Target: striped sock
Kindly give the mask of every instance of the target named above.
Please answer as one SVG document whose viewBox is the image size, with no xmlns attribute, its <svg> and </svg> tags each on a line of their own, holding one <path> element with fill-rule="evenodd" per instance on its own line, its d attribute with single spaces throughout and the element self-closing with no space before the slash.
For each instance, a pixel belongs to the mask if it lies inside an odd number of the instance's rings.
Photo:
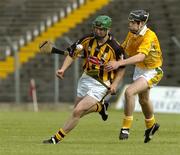
<svg viewBox="0 0 180 155">
<path fill-rule="evenodd" d="M 67 134 L 64 132 L 62 128 L 60 128 L 58 132 L 54 135 L 54 138 L 56 142 L 57 143 L 63 139 Z"/>
<path fill-rule="evenodd" d="M 100 103 L 96 103 L 96 108 L 95 112 L 100 112 L 102 109 L 102 104 Z"/>
</svg>

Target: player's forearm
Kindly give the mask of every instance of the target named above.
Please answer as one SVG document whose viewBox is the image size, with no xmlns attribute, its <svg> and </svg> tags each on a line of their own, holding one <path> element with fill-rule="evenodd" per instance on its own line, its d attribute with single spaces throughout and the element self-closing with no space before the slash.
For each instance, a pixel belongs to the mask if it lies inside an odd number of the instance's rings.
<svg viewBox="0 0 180 155">
<path fill-rule="evenodd" d="M 123 60 L 120 60 L 119 62 L 120 66 L 131 65 L 131 64 L 135 64 L 139 62 L 142 62 L 145 58 L 145 54 L 141 53 L 140 53 L 136 55 Z"/>
<path fill-rule="evenodd" d="M 62 69 L 65 71 L 65 70 L 69 68 L 69 67 L 72 63 L 74 61 L 73 58 L 68 55 L 67 55 L 65 59 L 61 68 Z"/>
<path fill-rule="evenodd" d="M 116 74 L 116 75 L 115 79 L 114 79 L 112 84 L 116 86 L 118 86 L 121 82 L 124 76 L 125 72 L 125 68 L 119 68 Z"/>
</svg>

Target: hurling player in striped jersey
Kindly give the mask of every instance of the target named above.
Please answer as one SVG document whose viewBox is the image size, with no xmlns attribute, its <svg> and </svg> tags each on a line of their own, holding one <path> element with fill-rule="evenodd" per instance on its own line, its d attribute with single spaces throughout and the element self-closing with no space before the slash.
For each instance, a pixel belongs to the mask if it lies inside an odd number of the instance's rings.
<svg viewBox="0 0 180 155">
<path fill-rule="evenodd" d="M 93 33 L 82 37 L 82 38 L 75 42 L 72 46 L 68 48 L 69 54 L 65 59 L 62 66 L 58 69 L 56 73 L 59 78 L 63 79 L 65 72 L 75 59 L 80 55 L 84 55 L 84 62 L 82 67 L 83 69 L 83 73 L 78 82 L 77 95 L 76 99 L 72 113 L 70 117 L 60 129 L 49 139 L 43 141 L 43 143 L 56 144 L 64 139 L 65 136 L 79 124 L 80 118 L 90 113 L 95 112 L 99 112 L 102 116 L 103 120 L 107 120 L 107 114 L 102 111 L 104 108 L 103 102 L 104 98 L 108 93 L 113 94 L 115 93 L 119 84 L 122 80 L 126 67 L 122 66 L 115 70 L 111 71 L 105 71 L 104 66 L 110 61 L 117 60 L 117 61 L 124 58 L 124 52 L 121 46 L 116 40 L 110 33 L 111 25 L 112 25 L 112 21 L 110 17 L 105 15 L 101 15 L 94 20 L 92 24 L 92 29 Z M 76 49 L 77 45 L 82 45 L 82 50 L 78 51 Z M 91 130 L 89 127 L 89 133 Z"/>
</svg>

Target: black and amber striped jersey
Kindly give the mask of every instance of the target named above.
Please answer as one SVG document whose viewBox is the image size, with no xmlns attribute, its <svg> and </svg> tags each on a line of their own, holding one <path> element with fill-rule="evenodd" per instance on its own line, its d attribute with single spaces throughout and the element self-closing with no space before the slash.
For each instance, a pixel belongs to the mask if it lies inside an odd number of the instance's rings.
<svg viewBox="0 0 180 155">
<path fill-rule="evenodd" d="M 108 63 L 109 61 L 123 59 L 124 57 L 124 51 L 123 49 L 113 36 L 109 34 L 109 38 L 104 44 L 100 45 L 98 43 L 93 34 L 92 34 L 85 36 L 73 44 L 69 49 L 70 56 L 73 58 L 75 58 L 80 54 L 84 56 L 84 60 L 83 67 L 84 72 L 88 73 L 88 75 L 95 76 L 103 81 L 105 81 L 109 80 L 112 82 L 115 77 L 116 71 L 114 71 L 108 72 L 104 70 L 104 65 Z M 77 44 L 81 44 L 83 46 L 83 50 L 78 52 L 82 52 L 81 53 L 77 53 L 75 49 L 75 48 Z"/>
</svg>

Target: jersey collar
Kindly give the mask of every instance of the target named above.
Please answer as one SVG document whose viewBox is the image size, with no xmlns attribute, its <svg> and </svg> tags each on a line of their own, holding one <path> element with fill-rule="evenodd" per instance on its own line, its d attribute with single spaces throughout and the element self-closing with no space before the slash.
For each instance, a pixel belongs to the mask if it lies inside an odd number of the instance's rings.
<svg viewBox="0 0 180 155">
<path fill-rule="evenodd" d="M 139 33 L 139 35 L 144 36 L 146 32 L 148 29 L 146 25 L 145 24 Z"/>
</svg>

